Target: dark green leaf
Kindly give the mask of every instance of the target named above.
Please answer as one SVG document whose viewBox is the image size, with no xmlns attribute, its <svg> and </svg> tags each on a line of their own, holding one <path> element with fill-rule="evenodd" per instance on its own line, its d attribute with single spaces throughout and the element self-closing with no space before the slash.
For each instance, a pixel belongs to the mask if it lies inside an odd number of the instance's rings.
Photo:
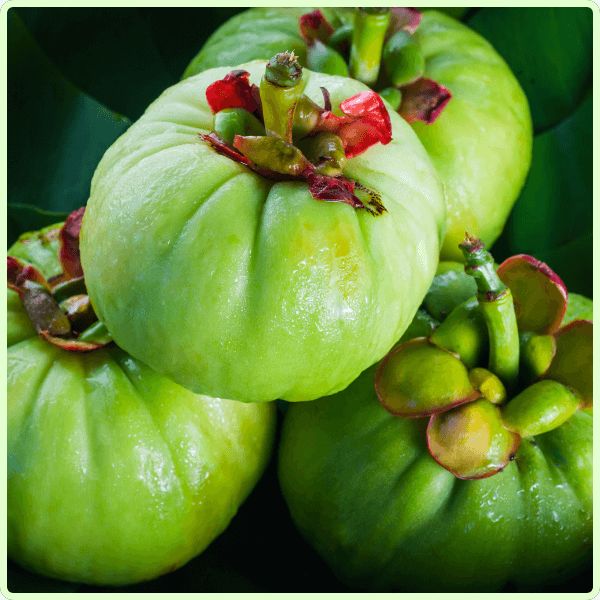
<svg viewBox="0 0 600 600">
<path fill-rule="evenodd" d="M 82 90 L 106 105 L 134 120 L 138 119 L 147 107 L 164 89 L 177 82 L 186 66 L 204 43 L 212 31 L 228 18 L 244 9 L 240 7 L 220 8 L 132 8 L 128 7 L 110 8 L 70 8 L 50 7 L 20 8 L 18 10 L 27 27 L 48 57 L 66 77 Z"/>
<path fill-rule="evenodd" d="M 592 70 L 592 7 L 551 8 L 547 7 L 523 8 L 482 8 L 468 21 L 468 25 L 486 38 L 508 63 L 528 97 L 536 133 L 558 124 L 575 109 L 591 82 Z"/>
<path fill-rule="evenodd" d="M 46 211 L 69 212 L 86 204 L 93 173 L 104 152 L 129 125 L 129 120 L 111 111 L 73 86 L 43 54 L 14 9 L 10 9 L 7 14 L 8 26 L 8 191 L 8 199 L 11 203 L 35 205 Z"/>
<path fill-rule="evenodd" d="M 45 54 L 74 85 L 110 108 L 134 120 L 140 117 L 144 110 L 163 90 L 176 82 L 178 77 L 170 75 L 154 43 L 151 29 L 135 8 L 67 8 L 61 7 L 23 8 L 19 7 L 18 11 L 28 29 Z"/>
<path fill-rule="evenodd" d="M 494 250 L 495 259 L 519 253 L 526 253 L 546 262 L 565 282 L 569 291 L 591 295 L 592 252 L 591 247 L 592 225 L 592 117 L 593 101 L 591 93 L 575 112 L 558 126 L 534 138 L 532 167 L 523 190 L 510 216 L 504 231 Z"/>
<path fill-rule="evenodd" d="M 33 206 L 15 203 L 9 203 L 7 207 L 7 221 L 8 231 L 7 240 L 9 248 L 16 241 L 21 234 L 32 231 L 37 231 L 45 227 L 62 222 L 66 219 L 69 213 L 65 212 L 56 212 L 46 211 Z"/>
<path fill-rule="evenodd" d="M 590 222 L 590 232 L 559 247 L 540 252 L 538 258 L 548 264 L 563 280 L 569 292 L 580 294 L 589 298 L 593 298 L 593 280 L 592 276 L 593 240 Z"/>
</svg>

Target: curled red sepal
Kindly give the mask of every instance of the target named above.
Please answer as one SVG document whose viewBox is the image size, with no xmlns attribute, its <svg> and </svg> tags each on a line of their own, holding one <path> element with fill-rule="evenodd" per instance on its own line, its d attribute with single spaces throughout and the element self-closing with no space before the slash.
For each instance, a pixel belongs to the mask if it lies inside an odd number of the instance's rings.
<svg viewBox="0 0 600 600">
<path fill-rule="evenodd" d="M 300 17 L 299 26 L 300 32 L 306 43 L 310 44 L 316 40 L 320 41 L 327 44 L 334 30 L 320 10 L 315 10 Z"/>
<path fill-rule="evenodd" d="M 330 97 L 330 95 L 328 91 L 325 87 L 320 87 L 320 89 L 323 95 L 324 101 L 324 110 L 327 111 L 331 111 L 332 107 Z"/>
<path fill-rule="evenodd" d="M 88 342 L 82 341 L 75 339 L 67 339 L 54 336 L 48 331 L 39 331 L 39 335 L 44 339 L 53 345 L 67 351 L 85 353 L 93 351 L 108 345 L 108 343 Z"/>
<path fill-rule="evenodd" d="M 59 259 L 62 266 L 65 279 L 73 279 L 83 276 L 83 271 L 80 260 L 79 242 L 79 238 L 83 216 L 85 211 L 85 207 L 80 208 L 69 215 L 60 231 L 60 246 Z"/>
<path fill-rule="evenodd" d="M 529 255 L 521 254 L 507 258 L 497 269 L 498 277 L 511 289 L 519 331 L 533 331 L 539 334 L 551 334 L 559 328 L 566 312 L 568 297 L 566 286 L 558 275 L 546 264 Z"/>
<path fill-rule="evenodd" d="M 206 90 L 206 97 L 211 110 L 215 113 L 227 108 L 242 108 L 252 113 L 261 110 L 260 99 L 258 91 L 258 86 L 249 84 L 249 73 L 244 70 L 234 70 L 222 79 L 215 82 L 208 86 Z"/>
<path fill-rule="evenodd" d="M 418 120 L 422 121 L 427 124 L 433 123 L 441 113 L 452 97 L 452 95 L 447 88 L 430 79 L 422 77 L 414 82 L 401 88 L 402 96 L 402 101 L 398 112 L 408 123 Z"/>
<path fill-rule="evenodd" d="M 416 30 L 422 19 L 422 13 L 416 8 L 390 8 L 390 23 L 386 35 L 387 40 L 399 31 L 405 31 L 412 35 Z"/>
<path fill-rule="evenodd" d="M 336 178 L 318 174 L 313 172 L 308 174 L 306 180 L 309 185 L 309 190 L 312 196 L 316 199 L 332 202 L 341 202 L 349 204 L 355 208 L 364 208 L 363 204 L 354 194 L 354 182 L 348 180 L 342 177 Z"/>
<path fill-rule="evenodd" d="M 381 98 L 375 91 L 364 91 L 345 100 L 340 105 L 340 110 L 344 113 L 343 117 L 338 116 L 329 111 L 324 110 L 311 134 L 321 131 L 327 131 L 338 135 L 343 141 L 346 158 L 352 158 L 364 152 L 369 148 L 379 142 L 384 146 L 391 141 L 391 120 Z"/>
<path fill-rule="evenodd" d="M 224 141 L 215 133 L 213 132 L 206 135 L 204 134 L 198 134 L 202 139 L 214 147 L 219 151 L 235 161 L 252 168 L 253 163 L 239 152 Z"/>
<path fill-rule="evenodd" d="M 45 278 L 36 268 L 31 265 L 26 265 L 12 256 L 7 256 L 7 286 L 17 292 L 22 299 L 27 286 L 28 281 L 38 284 L 50 292 L 50 286 Z"/>
</svg>

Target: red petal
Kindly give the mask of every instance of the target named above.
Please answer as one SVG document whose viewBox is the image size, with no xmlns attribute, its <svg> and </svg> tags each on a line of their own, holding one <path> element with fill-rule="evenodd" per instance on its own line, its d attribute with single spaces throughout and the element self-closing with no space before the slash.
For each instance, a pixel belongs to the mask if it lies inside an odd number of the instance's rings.
<svg viewBox="0 0 600 600">
<path fill-rule="evenodd" d="M 67 279 L 82 277 L 83 273 L 80 260 L 79 243 L 79 238 L 83 216 L 85 211 L 85 207 L 83 207 L 71 213 L 68 217 L 60 231 L 60 249 L 59 258 Z"/>
<path fill-rule="evenodd" d="M 7 286 L 20 294 L 21 296 L 22 292 L 18 283 L 18 278 L 24 267 L 24 265 L 18 260 L 13 257 L 9 256 L 7 258 Z"/>
<path fill-rule="evenodd" d="M 416 81 L 401 88 L 402 98 L 399 114 L 409 123 L 417 120 L 421 120 L 427 124 L 433 123 L 441 113 L 452 97 L 450 91 L 446 88 L 438 84 L 433 80 L 422 77 Z"/>
<path fill-rule="evenodd" d="M 312 12 L 302 15 L 300 19 L 299 26 L 300 32 L 306 43 L 309 44 L 318 39 L 326 45 L 335 29 L 328 23 L 328 22 L 320 10 L 314 10 Z"/>
<path fill-rule="evenodd" d="M 245 157 L 218 137 L 213 131 L 207 135 L 203 134 L 199 134 L 202 139 L 233 160 L 247 166 L 251 166 L 251 161 Z"/>
<path fill-rule="evenodd" d="M 564 316 L 567 306 L 567 290 L 565 285 L 549 266 L 530 256 L 522 254 L 510 257 L 501 264 L 497 271 L 499 277 L 511 290 L 513 297 L 519 331 L 533 331 L 539 334 L 549 334 L 557 330 Z"/>
<path fill-rule="evenodd" d="M 254 95 L 253 90 L 249 83 L 249 72 L 242 70 L 234 70 L 222 79 L 211 84 L 206 91 L 206 97 L 211 110 L 215 113 L 227 108 L 243 108 L 251 112 L 258 110 L 260 106 L 257 102 Z"/>
<path fill-rule="evenodd" d="M 34 267 L 30 265 L 26 265 L 14 257 L 7 256 L 7 286 L 17 292 L 21 298 L 28 280 L 41 285 L 49 291 L 50 287 L 45 277 Z"/>
<path fill-rule="evenodd" d="M 324 99 L 324 110 L 327 111 L 331 111 L 332 106 L 331 104 L 330 95 L 328 91 L 325 87 L 320 87 L 320 89 L 323 95 Z"/>
<path fill-rule="evenodd" d="M 251 88 L 251 92 L 252 98 L 254 103 L 257 107 L 256 111 L 261 120 L 263 120 L 262 102 L 260 96 L 260 89 L 258 85 L 252 84 Z"/>
<path fill-rule="evenodd" d="M 386 38 L 389 38 L 399 31 L 404 30 L 411 34 L 413 34 L 420 23 L 423 14 L 416 8 L 391 8 L 390 20 L 390 24 L 386 33 Z"/>
<path fill-rule="evenodd" d="M 363 204 L 354 194 L 354 183 L 344 178 L 336 178 L 313 173 L 309 173 L 306 179 L 309 185 L 309 190 L 312 196 L 316 199 L 326 201 L 347 203 L 356 208 L 364 208 Z"/>
<path fill-rule="evenodd" d="M 380 141 L 384 145 L 391 141 L 391 120 L 382 100 L 378 94 L 372 91 L 364 91 L 345 100 L 339 106 L 345 116 L 340 117 L 328 111 L 324 111 L 318 124 L 311 132 L 326 131 L 339 135 L 343 141 L 347 159 L 355 157 Z"/>
<path fill-rule="evenodd" d="M 93 351 L 107 345 L 113 341 L 104 343 L 90 342 L 86 342 L 74 339 L 66 339 L 53 336 L 47 331 L 40 331 L 39 335 L 53 345 L 67 351 L 85 353 Z"/>
<path fill-rule="evenodd" d="M 342 128 L 340 134 L 346 150 L 346 158 L 351 158 L 360 154 L 378 142 L 386 146 L 391 140 L 391 120 L 380 96 L 374 92 L 368 90 L 345 100 L 340 104 L 340 108 L 345 115 L 356 118 L 358 120 Z"/>
</svg>

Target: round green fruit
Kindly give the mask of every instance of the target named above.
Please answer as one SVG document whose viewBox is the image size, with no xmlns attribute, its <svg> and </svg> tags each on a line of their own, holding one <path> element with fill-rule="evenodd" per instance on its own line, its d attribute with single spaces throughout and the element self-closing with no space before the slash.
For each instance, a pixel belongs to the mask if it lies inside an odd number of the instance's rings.
<svg viewBox="0 0 600 600">
<path fill-rule="evenodd" d="M 8 481 L 7 486 L 7 556 L 25 568 L 49 577 L 97 585 L 123 585 L 151 579 L 178 568 L 203 551 L 225 528 L 259 479 L 270 457 L 276 421 L 275 405 L 252 405 L 194 394 L 163 377 L 114 345 L 85 354 L 68 352 L 39 338 L 16 292 L 8 288 L 7 343 L 8 347 L 7 428 Z M 48 277 L 60 273 L 53 239 L 56 226 L 17 242 L 8 253 L 36 266 Z"/>
<path fill-rule="evenodd" d="M 342 393 L 310 403 L 290 406 L 285 416 L 279 451 L 279 480 L 293 520 L 302 534 L 343 582 L 357 590 L 419 592 L 487 592 L 501 590 L 508 582 L 527 592 L 569 581 L 591 565 L 593 508 L 592 501 L 592 410 L 580 410 L 552 431 L 524 438 L 503 470 L 483 479 L 460 479 L 436 462 L 428 450 L 426 440 L 427 418 L 396 418 L 382 407 L 374 388 L 375 364 Z M 591 315 L 591 301 L 580 297 L 567 320 Z M 491 411 L 493 404 L 480 400 Z"/>
<path fill-rule="evenodd" d="M 187 79 L 168 89 L 106 153 L 95 174 L 81 232 L 81 256 L 88 292 L 96 313 L 122 349 L 194 392 L 244 401 L 309 400 L 343 389 L 366 368 L 381 358 L 409 325 L 434 276 L 445 224 L 445 209 L 441 187 L 430 160 L 410 126 L 395 113 L 390 114 L 393 141 L 386 145 L 378 144 L 345 162 L 343 175 L 377 192 L 386 211 L 377 216 L 344 203 L 315 200 L 304 181 L 273 181 L 218 152 L 198 136 L 210 133 L 214 119 L 206 98 L 206 87 L 229 74 L 232 68 L 216 68 Z M 322 86 L 328 90 L 335 115 L 342 100 L 369 89 L 355 80 L 304 71 L 302 92 L 319 104 L 323 102 Z M 258 85 L 265 70 L 264 60 L 236 67 L 248 71 L 250 83 Z"/>
<path fill-rule="evenodd" d="M 463 24 L 444 14 L 426 10 L 412 38 L 413 45 L 420 48 L 425 60 L 424 76 L 451 90 L 452 98 L 434 123 L 428 124 L 414 120 L 411 125 L 426 149 L 443 183 L 447 210 L 447 230 L 441 253 L 441 260 L 463 261 L 462 255 L 457 247 L 466 230 L 482 240 L 488 248 L 499 236 L 524 183 L 531 161 L 533 131 L 527 99 L 518 82 L 503 59 L 485 39 Z M 282 48 L 294 51 L 300 58 L 301 64 L 306 65 L 308 47 L 299 30 L 300 16 L 315 10 L 311 8 L 253 8 L 235 16 L 214 32 L 187 68 L 183 76 L 188 77 L 209 68 L 236 64 L 242 60 L 267 59 Z M 328 8 L 320 10 L 333 28 L 340 31 L 353 25 L 353 10 Z M 374 89 L 379 92 L 389 89 L 391 83 L 381 76 Z"/>
</svg>

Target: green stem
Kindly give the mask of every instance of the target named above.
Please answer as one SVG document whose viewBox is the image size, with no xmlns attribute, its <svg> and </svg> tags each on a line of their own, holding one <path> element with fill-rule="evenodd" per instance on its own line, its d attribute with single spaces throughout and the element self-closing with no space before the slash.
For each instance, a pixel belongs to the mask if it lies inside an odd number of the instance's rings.
<svg viewBox="0 0 600 600">
<path fill-rule="evenodd" d="M 375 84 L 378 77 L 385 35 L 389 24 L 390 14 L 389 8 L 358 8 L 355 14 L 354 26 L 350 56 L 350 76 L 370 86 Z"/>
<path fill-rule="evenodd" d="M 52 289 L 52 294 L 58 304 L 59 303 L 72 296 L 83 294 L 87 294 L 85 282 L 83 277 L 78 277 L 59 284 Z"/>
<path fill-rule="evenodd" d="M 476 238 L 467 235 L 466 239 L 459 246 L 462 250 L 466 261 L 465 272 L 475 278 L 478 289 L 478 301 L 487 325 L 490 345 L 490 352 L 488 369 L 501 379 L 509 392 L 514 391 L 518 378 L 519 356 L 519 336 L 512 295 L 511 291 L 501 281 L 495 271 L 491 254 L 484 250 L 482 242 Z"/>
<path fill-rule="evenodd" d="M 400 107 L 402 99 L 402 95 L 400 90 L 396 88 L 392 87 L 388 87 L 379 92 L 379 95 L 385 100 L 390 103 L 394 111 L 397 111 Z"/>
<path fill-rule="evenodd" d="M 279 53 L 270 60 L 266 68 L 264 76 L 261 81 L 260 92 L 265 128 L 268 135 L 279 136 L 288 142 L 292 143 L 292 119 L 295 105 L 302 93 L 302 70 L 295 56 L 293 53 Z"/>
<path fill-rule="evenodd" d="M 103 322 L 97 321 L 80 334 L 77 340 L 87 342 L 103 344 L 107 344 L 113 341 L 111 336 Z"/>
</svg>

